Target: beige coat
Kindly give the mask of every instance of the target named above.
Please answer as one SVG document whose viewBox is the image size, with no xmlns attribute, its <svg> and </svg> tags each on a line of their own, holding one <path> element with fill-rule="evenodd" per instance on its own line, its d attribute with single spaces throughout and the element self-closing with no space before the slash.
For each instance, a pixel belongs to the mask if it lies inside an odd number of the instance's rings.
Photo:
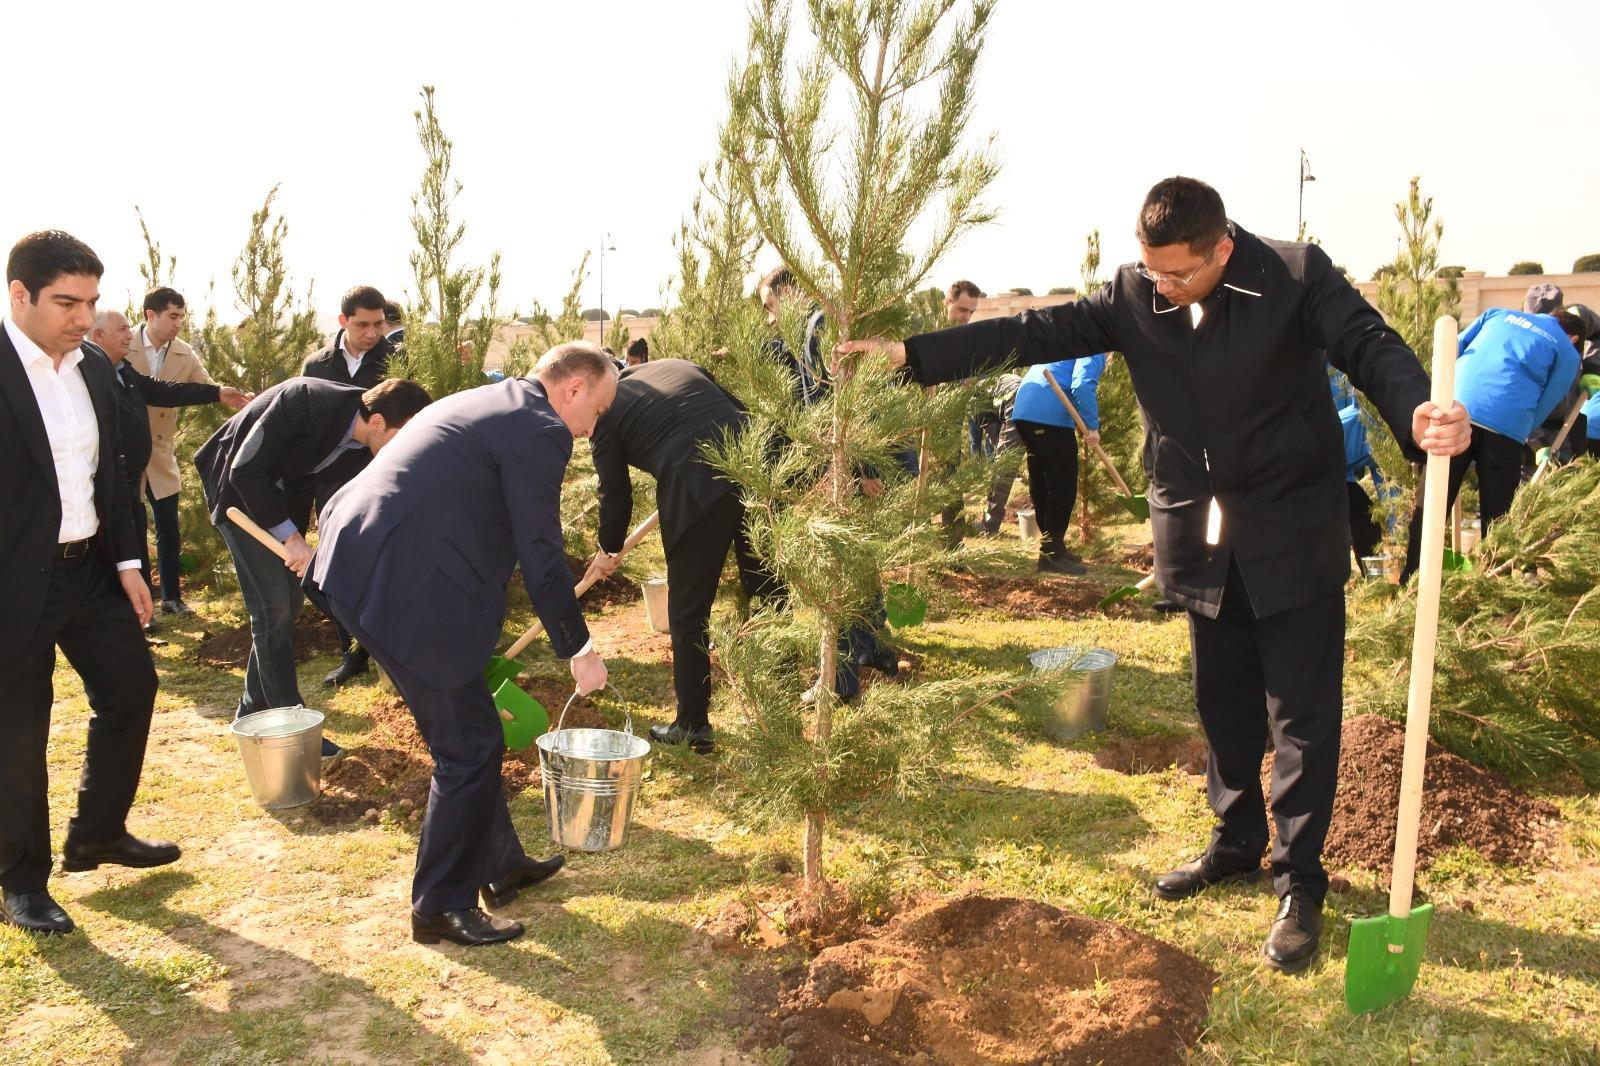
<svg viewBox="0 0 1600 1066">
<path fill-rule="evenodd" d="M 174 452 L 174 440 L 177 429 L 178 409 L 149 406 L 148 411 L 152 442 L 152 455 L 143 480 L 155 499 L 163 499 L 179 492 L 181 485 L 178 465 Z M 207 383 L 213 382 L 191 347 L 180 339 L 174 339 L 169 347 L 159 375 L 151 375 L 145 350 L 145 327 L 141 325 L 135 332 L 127 358 L 128 362 L 139 372 L 162 380 Z"/>
</svg>

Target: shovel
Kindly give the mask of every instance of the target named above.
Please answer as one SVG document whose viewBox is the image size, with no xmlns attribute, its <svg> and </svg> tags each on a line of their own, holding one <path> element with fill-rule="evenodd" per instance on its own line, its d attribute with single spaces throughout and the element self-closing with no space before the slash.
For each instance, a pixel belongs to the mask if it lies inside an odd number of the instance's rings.
<svg viewBox="0 0 1600 1066">
<path fill-rule="evenodd" d="M 1575 424 L 1577 417 L 1583 412 L 1584 402 L 1575 402 L 1572 409 L 1565 419 L 1554 441 L 1548 449 L 1543 450 L 1544 457 L 1529 480 L 1529 484 L 1538 483 L 1554 464 L 1554 459 Z"/>
<path fill-rule="evenodd" d="M 1348 947 L 1345 988 L 1346 1005 L 1353 1014 L 1368 1013 L 1405 998 L 1413 988 L 1419 972 L 1433 905 L 1411 908 L 1432 690 L 1447 504 L 1450 457 L 1429 454 L 1425 476 L 1420 561 L 1403 764 L 1388 915 L 1352 920 Z M 1433 403 L 1445 409 L 1452 403 L 1458 325 L 1446 315 L 1435 322 L 1432 395 Z"/>
<path fill-rule="evenodd" d="M 1107 454 L 1097 441 L 1090 441 L 1091 446 L 1102 461 L 1119 490 L 1123 506 L 1139 521 L 1148 521 L 1150 513 L 1147 497 L 1133 494 Z M 1080 434 L 1088 441 L 1088 427 L 1066 393 L 1060 386 L 1050 370 L 1046 369 L 1043 374 L 1047 382 L 1070 414 Z"/>
<path fill-rule="evenodd" d="M 521 668 L 516 659 L 543 630 L 543 622 L 537 621 L 500 656 L 492 657 L 484 671 L 485 679 L 492 693 L 505 730 L 507 746 L 514 750 L 526 747 L 548 729 L 548 714 L 544 707 L 515 684 L 514 680 Z M 640 542 L 659 522 L 659 512 L 652 512 L 628 537 L 617 555 L 619 559 Z M 580 597 L 596 582 L 597 578 L 584 578 L 574 589 L 575 596 Z"/>
<path fill-rule="evenodd" d="M 1135 596 L 1152 586 L 1155 580 L 1155 574 L 1151 573 L 1134 585 L 1125 585 L 1112 590 L 1109 594 L 1100 600 L 1097 606 L 1103 610 L 1117 603 Z"/>
<path fill-rule="evenodd" d="M 275 554 L 286 563 L 289 555 L 279 540 L 256 523 L 238 507 L 228 507 L 225 512 L 230 521 Z"/>
</svg>

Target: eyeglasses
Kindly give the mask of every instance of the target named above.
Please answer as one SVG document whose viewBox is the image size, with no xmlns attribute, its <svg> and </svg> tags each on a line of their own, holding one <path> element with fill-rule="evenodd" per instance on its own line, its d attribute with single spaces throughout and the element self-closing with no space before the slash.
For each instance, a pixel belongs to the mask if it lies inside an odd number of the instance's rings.
<svg viewBox="0 0 1600 1066">
<path fill-rule="evenodd" d="M 1150 270 L 1144 263 L 1139 262 L 1134 265 L 1135 272 L 1156 285 L 1164 283 L 1180 288 L 1187 287 L 1193 280 L 1213 259 L 1221 242 L 1220 239 L 1199 265 L 1185 275 L 1166 274 Z"/>
</svg>

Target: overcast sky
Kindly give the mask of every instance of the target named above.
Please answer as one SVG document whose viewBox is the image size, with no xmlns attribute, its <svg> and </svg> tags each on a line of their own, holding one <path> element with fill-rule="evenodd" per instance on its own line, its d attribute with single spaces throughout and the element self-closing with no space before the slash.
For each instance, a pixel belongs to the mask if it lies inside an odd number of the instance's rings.
<svg viewBox="0 0 1600 1066">
<path fill-rule="evenodd" d="M 225 309 L 232 304 L 229 271 L 267 189 L 280 182 L 291 276 L 299 293 L 314 279 L 320 311 L 356 282 L 398 291 L 410 286 L 408 201 L 422 168 L 412 117 L 421 84 L 433 84 L 465 191 L 457 203 L 470 260 L 504 252 L 505 304 L 557 303 L 579 258 L 609 232 L 604 299 L 609 308 L 654 306 L 673 265 L 671 243 L 725 110 L 726 71 L 746 40 L 746 7 L 738 0 L 591 0 L 584 4 L 274 2 L 250 4 L 174 1 L 156 5 L 11 3 L 7 10 L 0 78 L 8 108 L 0 241 L 56 226 L 87 240 L 108 264 L 103 290 L 113 307 L 140 289 L 138 204 L 196 306 L 214 278 Z M 1364 279 L 1396 250 L 1392 206 L 1417 173 L 1445 223 L 1444 261 L 1499 274 L 1522 258 L 1564 273 L 1577 255 L 1600 251 L 1600 137 L 1594 134 L 1595 73 L 1589 44 L 1600 39 L 1600 2 L 1557 0 L 1527 8 L 1474 2 L 1197 3 L 1001 0 L 981 67 L 971 134 L 997 136 L 1004 169 L 990 196 L 1002 217 L 959 244 L 931 281 L 967 276 L 988 290 L 1078 284 L 1085 233 L 1100 228 L 1108 265 L 1134 258 L 1131 224 L 1145 190 L 1163 175 L 1185 172 L 1215 184 L 1239 225 L 1265 236 L 1294 236 L 1299 149 L 1317 180 L 1305 188 L 1305 219 L 1333 257 Z M 584 305 L 600 299 L 593 261 Z"/>
</svg>

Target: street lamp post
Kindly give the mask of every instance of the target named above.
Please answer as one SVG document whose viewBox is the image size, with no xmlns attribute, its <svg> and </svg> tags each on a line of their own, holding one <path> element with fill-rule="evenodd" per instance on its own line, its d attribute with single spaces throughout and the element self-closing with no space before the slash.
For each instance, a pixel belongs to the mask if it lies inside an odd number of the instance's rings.
<svg viewBox="0 0 1600 1066">
<path fill-rule="evenodd" d="M 599 248 L 599 264 L 598 269 L 599 291 L 599 309 L 601 316 L 597 326 L 599 339 L 596 346 L 600 347 L 604 345 L 606 330 L 606 322 L 604 300 L 604 258 L 607 250 L 616 251 L 615 247 L 609 244 L 611 239 L 608 232 L 603 232 Z"/>
<path fill-rule="evenodd" d="M 1303 147 L 1299 153 L 1299 204 L 1297 212 L 1297 241 L 1304 237 L 1303 207 L 1305 183 L 1316 181 L 1315 176 L 1311 174 L 1307 157 Z"/>
</svg>

